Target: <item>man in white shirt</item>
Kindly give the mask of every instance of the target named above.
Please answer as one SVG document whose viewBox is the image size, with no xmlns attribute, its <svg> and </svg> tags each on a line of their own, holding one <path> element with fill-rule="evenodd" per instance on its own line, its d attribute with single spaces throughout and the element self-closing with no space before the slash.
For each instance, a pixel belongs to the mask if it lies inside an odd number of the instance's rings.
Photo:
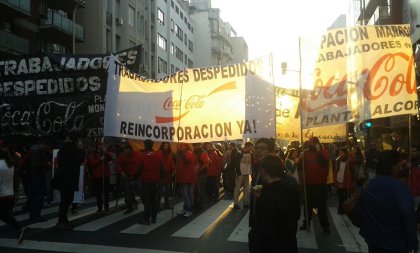
<svg viewBox="0 0 420 253">
<path fill-rule="evenodd" d="M 250 142 L 246 142 L 243 150 L 243 154 L 240 163 L 239 170 L 237 173 L 234 192 L 234 209 L 240 209 L 239 202 L 239 198 L 241 187 L 243 188 L 243 207 L 248 209 L 249 205 L 249 195 L 250 187 L 249 189 L 250 178 L 253 161 L 253 153 L 252 155 L 253 144 Z"/>
</svg>

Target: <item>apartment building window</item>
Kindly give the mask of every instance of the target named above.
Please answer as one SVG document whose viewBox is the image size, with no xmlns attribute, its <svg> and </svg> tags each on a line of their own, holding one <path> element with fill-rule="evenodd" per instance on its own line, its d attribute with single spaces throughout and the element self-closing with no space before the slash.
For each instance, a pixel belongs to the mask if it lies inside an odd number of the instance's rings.
<svg viewBox="0 0 420 253">
<path fill-rule="evenodd" d="M 186 26 L 188 24 L 187 19 L 188 18 L 184 17 L 184 22 Z"/>
<path fill-rule="evenodd" d="M 174 53 L 175 50 L 174 49 L 175 47 L 173 43 L 171 43 L 170 48 L 170 54 L 173 55 L 174 55 L 175 51 Z"/>
<path fill-rule="evenodd" d="M 184 37 L 184 43 L 187 47 L 187 40 L 188 42 L 187 34 L 185 34 Z"/>
<path fill-rule="evenodd" d="M 184 16 L 182 12 L 180 12 L 181 21 L 183 19 L 184 17 Z"/>
<path fill-rule="evenodd" d="M 157 34 L 157 43 L 160 48 L 166 51 L 167 49 L 167 41 L 164 37 L 159 34 Z"/>
<path fill-rule="evenodd" d="M 188 57 L 186 53 L 184 56 L 184 64 L 187 65 L 188 63 Z"/>
<path fill-rule="evenodd" d="M 174 2 L 175 1 L 171 0 L 171 4 L 172 10 L 174 7 Z"/>
<path fill-rule="evenodd" d="M 183 62 L 183 54 L 182 50 L 177 47 L 176 46 L 175 54 L 176 58 L 182 62 Z"/>
<path fill-rule="evenodd" d="M 175 10 L 178 15 L 179 13 L 179 9 L 177 5 L 175 9 Z"/>
<path fill-rule="evenodd" d="M 188 30 L 192 29 L 191 28 L 191 26 L 189 22 L 188 21 L 187 27 L 188 25 Z"/>
<path fill-rule="evenodd" d="M 192 53 L 193 51 L 193 42 L 190 40 L 188 40 L 188 48 Z"/>
<path fill-rule="evenodd" d="M 175 67 L 172 63 L 171 66 L 171 74 L 175 73 Z"/>
<path fill-rule="evenodd" d="M 111 53 L 112 51 L 112 35 L 111 30 L 107 28 L 106 31 L 106 51 L 107 53 Z"/>
<path fill-rule="evenodd" d="M 128 25 L 129 25 L 134 27 L 135 23 L 135 11 L 134 7 L 133 7 L 129 5 L 128 12 Z"/>
<path fill-rule="evenodd" d="M 175 24 L 173 19 L 171 19 L 171 32 L 173 32 L 175 27 Z"/>
<path fill-rule="evenodd" d="M 158 13 L 157 17 L 159 24 L 164 25 L 164 12 L 158 8 Z"/>
<path fill-rule="evenodd" d="M 188 59 L 188 67 L 191 68 L 193 67 L 193 63 L 191 59 Z"/>
<path fill-rule="evenodd" d="M 159 56 L 158 59 L 158 73 L 163 73 L 167 74 L 167 62 L 162 59 Z"/>
<path fill-rule="evenodd" d="M 182 42 L 183 40 L 184 34 L 182 29 L 176 25 L 175 24 L 175 29 L 176 35 Z"/>
<path fill-rule="evenodd" d="M 57 53 L 65 54 L 67 51 L 65 46 L 61 44 L 57 43 L 53 43 L 48 41 L 43 41 L 42 43 L 44 52 Z"/>
<path fill-rule="evenodd" d="M 120 51 L 121 49 L 121 37 L 118 35 L 116 35 L 116 49 L 115 47 L 116 51 Z"/>
</svg>

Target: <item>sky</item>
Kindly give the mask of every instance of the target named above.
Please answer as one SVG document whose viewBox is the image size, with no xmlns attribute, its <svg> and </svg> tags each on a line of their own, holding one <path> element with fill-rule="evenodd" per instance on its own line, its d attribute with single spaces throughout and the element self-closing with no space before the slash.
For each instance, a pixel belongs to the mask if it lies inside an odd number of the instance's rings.
<svg viewBox="0 0 420 253">
<path fill-rule="evenodd" d="M 288 62 L 288 69 L 299 69 L 299 37 L 306 38 L 318 37 L 327 30 L 340 15 L 348 12 L 349 0 L 292 0 L 294 1 L 280 0 L 212 0 L 212 8 L 220 8 L 223 21 L 229 22 L 236 31 L 238 36 L 244 37 L 248 45 L 250 60 L 273 53 L 273 58 L 275 65 L 280 65 L 280 62 Z"/>
</svg>

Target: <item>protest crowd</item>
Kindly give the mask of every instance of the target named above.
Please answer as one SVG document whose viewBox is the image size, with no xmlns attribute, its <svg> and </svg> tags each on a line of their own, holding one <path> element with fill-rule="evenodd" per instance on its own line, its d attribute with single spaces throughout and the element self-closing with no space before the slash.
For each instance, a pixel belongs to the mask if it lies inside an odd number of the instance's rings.
<svg viewBox="0 0 420 253">
<path fill-rule="evenodd" d="M 143 215 L 138 220 L 138 224 L 149 225 L 157 222 L 161 210 L 172 209 L 175 199 L 182 199 L 183 209 L 172 211 L 175 215 L 188 218 L 222 199 L 232 200 L 232 209 L 250 209 L 249 252 L 297 252 L 297 230 L 309 230 L 312 220 L 317 216 L 326 237 L 331 233 L 327 212 L 327 200 L 332 194 L 338 197 L 338 215 L 349 215 L 368 244 L 370 252 L 409 252 L 418 250 L 417 226 L 420 222 L 419 185 L 414 183 L 409 189 L 409 178 L 414 182 L 420 180 L 420 155 L 414 147 L 411 164 L 407 159 L 407 154 L 395 151 L 379 151 L 373 143 L 365 153 L 357 146 L 346 144 L 322 144 L 315 136 L 304 143 L 292 142 L 285 148 L 280 148 L 273 138 L 262 138 L 251 141 L 235 141 L 223 143 L 155 143 L 149 139 L 139 142 L 123 139 L 97 139 L 93 140 L 79 139 L 74 136 L 68 136 L 58 143 L 43 138 L 23 143 L 0 141 L 0 219 L 15 229 L 20 243 L 25 237 L 25 227 L 13 217 L 14 202 L 26 194 L 26 203 L 21 208 L 28 213 L 29 224 L 48 220 L 42 215 L 42 206 L 59 205 L 59 218 L 55 228 L 59 231 L 72 230 L 74 225 L 68 220 L 69 213 L 77 213 L 79 203 L 73 202 L 75 190 L 96 198 L 97 214 L 102 215 L 119 210 L 124 210 L 121 218 L 137 209 L 139 205 L 144 205 Z M 121 198 L 121 203 L 110 207 L 110 200 Z M 303 215 L 303 223 L 297 223 Z M 81 176 L 80 167 L 85 168 Z M 53 157 L 53 149 L 58 151 Z M 81 179 L 83 188 L 79 188 Z"/>
</svg>

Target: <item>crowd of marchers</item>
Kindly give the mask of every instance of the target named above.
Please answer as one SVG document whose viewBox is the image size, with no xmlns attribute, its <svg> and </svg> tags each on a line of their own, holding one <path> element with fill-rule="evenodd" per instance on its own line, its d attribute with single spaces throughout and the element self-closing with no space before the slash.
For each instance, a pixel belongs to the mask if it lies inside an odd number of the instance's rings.
<svg viewBox="0 0 420 253">
<path fill-rule="evenodd" d="M 28 223 L 45 222 L 46 218 L 42 214 L 42 206 L 50 205 L 55 201 L 59 202 L 57 230 L 72 230 L 74 225 L 68 219 L 68 212 L 77 212 L 78 206 L 74 201 L 74 191 L 81 191 L 96 197 L 97 213 L 105 215 L 111 211 L 110 199 L 124 198 L 124 204 L 115 206 L 115 210 L 123 210 L 122 217 L 135 211 L 140 204 L 144 205 L 144 212 L 138 220 L 138 224 L 147 225 L 158 222 L 160 209 L 173 209 L 173 203 L 182 198 L 183 209 L 173 211 L 179 216 L 189 218 L 220 199 L 232 199 L 232 209 L 249 209 L 249 252 L 298 252 L 297 231 L 310 229 L 315 212 L 326 237 L 332 232 L 327 213 L 327 198 L 336 194 L 338 201 L 338 215 L 348 215 L 361 232 L 371 253 L 382 252 L 393 253 L 414 252 L 418 251 L 417 226 L 420 221 L 420 204 L 416 196 L 420 195 L 420 156 L 415 150 L 409 163 L 407 157 L 395 151 L 379 151 L 373 144 L 364 152 L 358 147 L 341 146 L 327 149 L 315 136 L 305 143 L 292 142 L 284 149 L 278 148 L 274 139 L 264 138 L 246 142 L 177 144 L 162 142 L 157 145 L 150 139 L 143 141 L 144 148 L 136 151 L 127 140 L 95 141 L 88 147 L 79 139 L 69 136 L 57 144 L 40 140 L 20 147 L 13 143 L 0 140 L 0 219 L 15 229 L 19 244 L 25 237 L 25 228 L 13 217 L 13 209 L 20 193 L 26 195 L 26 202 L 21 208 L 28 213 Z M 80 189 L 80 167 L 85 168 L 83 179 L 83 189 Z M 60 149 L 53 160 L 52 149 Z M 297 224 L 302 214 L 304 218 L 302 224 Z M 350 199 L 354 203 L 348 208 Z M 54 199 L 53 190 L 58 193 Z"/>
</svg>

